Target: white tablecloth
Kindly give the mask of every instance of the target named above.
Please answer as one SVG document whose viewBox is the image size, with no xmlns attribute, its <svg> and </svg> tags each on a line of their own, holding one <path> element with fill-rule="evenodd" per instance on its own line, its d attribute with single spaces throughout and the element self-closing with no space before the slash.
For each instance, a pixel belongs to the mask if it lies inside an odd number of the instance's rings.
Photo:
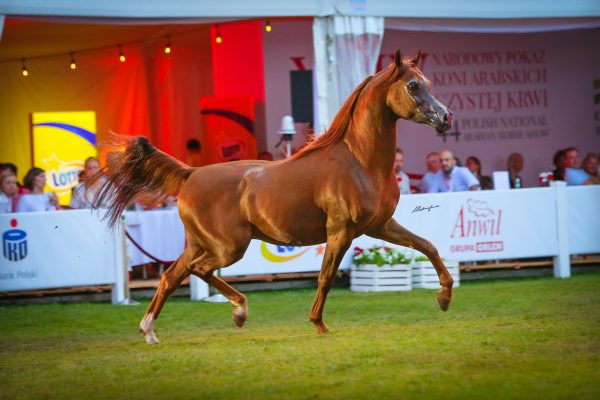
<svg viewBox="0 0 600 400">
<path fill-rule="evenodd" d="M 146 252 L 159 259 L 165 261 L 173 261 L 177 259 L 184 250 L 185 242 L 185 233 L 184 228 L 179 216 L 177 209 L 160 209 L 158 210 L 136 211 L 129 211 L 125 212 L 125 228 L 127 232 Z M 128 266 L 135 266 L 155 261 L 138 250 L 136 246 L 128 239 L 126 241 Z"/>
</svg>

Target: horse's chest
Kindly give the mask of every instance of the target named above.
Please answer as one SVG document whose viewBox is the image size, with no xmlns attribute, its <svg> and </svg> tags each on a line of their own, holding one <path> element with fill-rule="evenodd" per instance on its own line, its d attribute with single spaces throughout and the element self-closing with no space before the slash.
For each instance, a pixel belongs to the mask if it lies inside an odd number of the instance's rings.
<svg viewBox="0 0 600 400">
<path fill-rule="evenodd" d="M 398 189 L 396 185 L 390 186 L 377 187 L 371 184 L 370 190 L 364 190 L 364 188 L 358 188 L 361 190 L 352 191 L 350 196 L 347 197 L 345 204 L 340 203 L 340 207 L 347 207 L 349 216 L 359 229 L 367 229 L 371 227 L 385 222 L 392 216 L 398 201 Z"/>
</svg>

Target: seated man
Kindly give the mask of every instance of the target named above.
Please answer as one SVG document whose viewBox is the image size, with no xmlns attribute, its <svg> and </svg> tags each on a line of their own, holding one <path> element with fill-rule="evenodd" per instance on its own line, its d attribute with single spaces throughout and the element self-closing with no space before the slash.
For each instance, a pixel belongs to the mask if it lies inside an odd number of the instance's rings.
<svg viewBox="0 0 600 400">
<path fill-rule="evenodd" d="M 448 150 L 445 150 L 440 153 L 441 170 L 436 173 L 434 182 L 429 191 L 429 193 L 443 192 L 455 192 L 471 190 L 479 190 L 480 184 L 473 174 L 465 167 L 456 166 L 456 161 L 452 152 Z"/>
<path fill-rule="evenodd" d="M 427 193 L 432 185 L 435 179 L 435 175 L 440 169 L 439 162 L 440 164 L 440 158 L 438 152 L 430 152 L 426 157 L 427 173 L 423 177 L 419 189 L 421 193 Z"/>
</svg>

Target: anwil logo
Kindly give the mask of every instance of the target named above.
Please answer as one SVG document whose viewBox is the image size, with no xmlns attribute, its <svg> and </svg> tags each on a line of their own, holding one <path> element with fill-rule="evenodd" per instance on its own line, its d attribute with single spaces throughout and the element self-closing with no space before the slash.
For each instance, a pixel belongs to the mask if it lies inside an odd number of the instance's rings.
<svg viewBox="0 0 600 400">
<path fill-rule="evenodd" d="M 464 205 L 461 207 L 451 234 L 450 238 L 473 238 L 499 236 L 501 231 L 502 209 L 492 210 L 486 202 L 472 199 L 467 199 L 467 209 L 468 213 L 465 215 Z M 468 244 L 454 245 L 450 247 L 451 252 L 495 252 L 504 250 L 504 241 L 486 241 L 473 244 Z"/>
<path fill-rule="evenodd" d="M 27 234 L 25 231 L 18 229 L 11 229 L 6 231 L 2 234 L 3 252 L 4 257 L 10 261 L 19 261 L 23 259 L 27 256 L 27 239 L 26 241 Z M 17 220 L 12 218 L 11 223 L 12 228 L 16 228 L 17 224 Z"/>
</svg>

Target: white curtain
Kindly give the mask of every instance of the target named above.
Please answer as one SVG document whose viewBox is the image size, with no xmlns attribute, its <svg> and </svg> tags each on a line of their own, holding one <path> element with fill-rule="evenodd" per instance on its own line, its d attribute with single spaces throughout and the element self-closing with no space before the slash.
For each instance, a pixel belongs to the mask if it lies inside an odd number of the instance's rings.
<svg viewBox="0 0 600 400">
<path fill-rule="evenodd" d="M 374 74 L 382 43 L 384 28 L 384 17 L 361 17 L 333 16 L 315 18 L 313 24 L 313 35 L 315 54 L 315 133 L 320 134 L 328 128 L 340 107 L 353 90 L 359 84 L 368 76 Z"/>
</svg>

